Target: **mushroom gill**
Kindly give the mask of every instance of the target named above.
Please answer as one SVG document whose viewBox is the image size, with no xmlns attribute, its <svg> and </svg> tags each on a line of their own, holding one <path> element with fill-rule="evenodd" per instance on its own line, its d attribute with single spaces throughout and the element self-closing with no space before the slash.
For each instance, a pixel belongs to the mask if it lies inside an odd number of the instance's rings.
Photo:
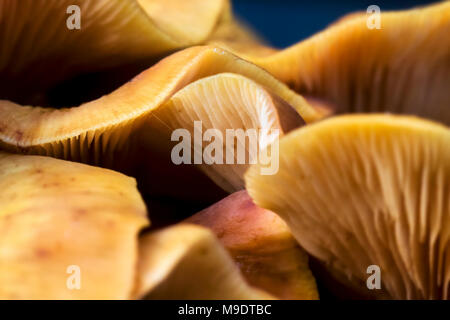
<svg viewBox="0 0 450 320">
<path fill-rule="evenodd" d="M 0 152 L 0 255 L 0 299 L 127 299 L 134 288 L 135 267 L 138 257 L 137 232 L 148 224 L 145 206 L 137 190 L 135 180 L 113 171 L 45 157 L 14 155 Z"/>
<path fill-rule="evenodd" d="M 276 50 L 248 40 L 251 36 L 243 30 L 237 40 L 227 40 L 240 27 L 222 26 L 216 38 L 212 37 L 209 43 L 222 47 L 262 67 L 303 95 L 321 99 L 334 107 L 336 113 L 350 113 L 387 112 L 401 114 L 410 114 L 450 124 L 450 94 L 448 88 L 450 81 L 450 8 L 450 2 L 444 2 L 420 8 L 402 11 L 386 12 L 382 11 L 380 17 L 381 29 L 370 29 L 367 25 L 369 14 L 352 14 L 309 38 L 283 50 Z"/>
<path fill-rule="evenodd" d="M 171 55 L 112 93 L 96 100 L 68 109 L 54 109 L 18 105 L 10 101 L 0 101 L 0 147 L 9 151 L 30 154 L 46 155 L 69 160 L 104 166 L 128 173 L 139 166 L 135 161 L 143 161 L 149 170 L 155 141 L 163 145 L 170 141 L 170 131 L 161 136 L 155 133 L 164 122 L 172 129 L 192 126 L 193 120 L 201 120 L 205 126 L 216 126 L 233 129 L 240 128 L 270 129 L 274 127 L 286 130 L 295 126 L 318 119 L 321 115 L 302 98 L 262 69 L 223 50 L 213 47 L 193 47 Z M 241 176 L 236 180 L 235 172 L 230 174 L 232 180 L 228 181 L 228 172 L 234 168 L 217 169 L 224 188 L 229 190 L 243 185 Z M 242 77 L 230 75 L 225 73 L 239 73 Z M 238 175 L 243 175 L 243 170 L 238 170 Z M 175 115 L 184 116 L 179 119 Z M 220 170 L 228 171 L 221 174 Z"/>
<path fill-rule="evenodd" d="M 257 165 L 250 168 L 245 177 L 248 192 L 257 205 L 278 213 L 287 223 L 301 246 L 323 263 L 332 276 L 366 296 L 400 299 L 450 299 L 450 266 L 449 262 L 450 234 L 450 129 L 442 125 L 413 117 L 381 115 L 351 115 L 334 117 L 292 132 L 280 140 L 280 170 L 274 175 L 260 176 Z M 373 265 L 380 267 L 381 288 L 372 290 L 366 286 L 370 276 L 367 272 L 368 267 Z"/>
<path fill-rule="evenodd" d="M 243 190 L 232 194 L 215 204 L 188 218 L 185 222 L 197 224 L 211 229 L 217 236 L 223 245 L 230 253 L 248 282 L 255 287 L 261 288 L 275 296 L 282 299 L 300 299 L 305 300 L 318 299 L 318 293 L 314 277 L 309 269 L 308 262 L 308 257 L 304 250 L 299 247 L 284 221 L 271 211 L 260 208 L 254 204 L 246 191 Z"/>
<path fill-rule="evenodd" d="M 139 72 L 155 63 L 158 59 L 182 48 L 203 43 L 213 31 L 219 21 L 225 13 L 227 6 L 225 0 L 193 0 L 189 1 L 179 0 L 2 0 L 0 4 L 0 43 L 2 50 L 0 56 L 0 98 L 23 104 L 66 107 L 80 101 L 80 97 L 86 99 L 101 95 L 106 89 L 118 86 Z M 79 29 L 73 28 L 72 24 L 78 14 Z"/>
<path fill-rule="evenodd" d="M 151 299 L 224 299 L 228 300 L 245 299 L 275 299 L 271 295 L 261 290 L 249 286 L 243 278 L 238 269 L 212 232 L 205 228 L 183 223 L 162 230 L 145 234 L 140 240 L 140 255 L 138 267 L 138 277 L 135 295 L 142 298 Z"/>
</svg>

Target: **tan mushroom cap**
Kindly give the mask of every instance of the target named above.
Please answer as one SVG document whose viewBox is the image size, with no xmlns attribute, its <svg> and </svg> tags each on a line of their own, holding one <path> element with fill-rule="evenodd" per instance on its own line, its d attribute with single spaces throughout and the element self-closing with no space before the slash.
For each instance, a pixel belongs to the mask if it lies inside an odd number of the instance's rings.
<svg viewBox="0 0 450 320">
<path fill-rule="evenodd" d="M 138 257 L 137 234 L 141 228 L 148 224 L 145 206 L 136 188 L 136 183 L 133 179 L 112 171 L 45 157 L 13 155 L 0 152 L 0 255 L 0 299 L 125 299 L 129 297 L 134 287 L 135 267 Z M 81 284 L 79 289 L 68 286 Z M 79 276 L 79 281 L 69 278 Z"/>
<path fill-rule="evenodd" d="M 9 101 L 0 101 L 0 147 L 12 152 L 44 155 L 108 167 L 134 175 L 133 170 L 140 165 L 144 173 L 151 169 L 157 145 L 165 146 L 165 164 L 171 166 L 170 152 L 167 147 L 171 142 L 172 131 L 176 128 L 192 129 L 194 121 L 201 120 L 205 128 L 236 129 L 266 129 L 279 128 L 281 133 L 307 122 L 311 122 L 321 117 L 305 100 L 262 69 L 221 49 L 213 47 L 193 47 L 171 55 L 112 93 L 80 106 L 66 109 L 58 109 L 22 106 Z M 220 186 L 229 191 L 243 188 L 243 176 L 246 166 L 207 167 L 202 167 Z"/>
<path fill-rule="evenodd" d="M 352 14 L 319 33 L 284 50 L 277 50 L 266 45 L 234 17 L 228 0 L 193 1 L 175 0 L 83 0 L 71 1 L 23 0 L 20 7 L 15 0 L 5 0 L 0 7 L 0 19 L 6 33 L 2 38 L 4 51 L 0 59 L 0 72 L 5 80 L 0 87 L 4 97 L 14 100 L 23 98 L 26 91 L 27 103 L 38 104 L 45 96 L 48 88 L 74 74 L 133 64 L 149 66 L 159 58 L 181 48 L 206 43 L 226 49 L 262 67 L 303 95 L 325 100 L 337 113 L 387 111 L 395 113 L 413 114 L 450 124 L 448 108 L 449 96 L 445 87 L 450 80 L 449 50 L 450 44 L 447 35 L 450 25 L 450 3 L 444 2 L 417 9 L 380 13 L 381 29 L 367 28 L 368 15 L 364 14 Z M 83 28 L 74 32 L 64 27 L 67 18 L 66 7 L 76 4 L 80 6 L 83 13 Z M 55 33 L 47 33 L 43 25 L 54 26 Z M 118 71 L 124 79 L 131 74 L 125 70 Z"/>
<path fill-rule="evenodd" d="M 159 231 L 153 232 L 143 236 L 140 241 L 140 258 L 138 268 L 138 276 L 136 296 L 148 299 L 225 299 L 229 300 L 242 299 L 275 299 L 271 295 L 261 290 L 249 286 L 243 278 L 238 269 L 212 232 L 205 228 L 184 223 Z"/>
<path fill-rule="evenodd" d="M 141 134 L 141 141 L 145 140 L 145 144 L 149 150 L 162 149 L 167 156 L 166 161 L 171 163 L 174 157 L 182 157 L 187 149 L 191 150 L 191 156 L 183 159 L 189 159 L 189 164 L 196 164 L 199 158 L 198 168 L 226 191 L 231 192 L 244 188 L 243 176 L 250 163 L 257 163 L 258 152 L 287 132 L 306 123 L 293 107 L 261 85 L 243 76 L 231 73 L 221 73 L 216 75 L 200 79 L 188 85 L 176 93 L 162 106 L 154 111 L 151 116 L 152 125 L 145 127 Z M 183 136 L 173 138 L 172 134 L 178 129 L 184 129 Z"/>
<path fill-rule="evenodd" d="M 199 212 L 185 221 L 207 227 L 215 233 L 223 245 L 230 253 L 248 282 L 255 287 L 263 289 L 281 299 L 300 299 L 305 300 L 318 299 L 318 293 L 314 277 L 309 269 L 308 262 L 308 257 L 304 250 L 300 248 L 290 232 L 285 222 L 273 212 L 258 207 L 253 203 L 246 190 L 234 193 L 213 205 Z"/>
<path fill-rule="evenodd" d="M 145 235 L 138 241 L 138 232 L 149 223 L 145 206 L 136 188 L 135 180 L 113 171 L 81 164 L 46 157 L 15 155 L 0 152 L 0 234 L 0 299 L 115 299 L 146 298 L 261 299 L 274 299 L 272 295 L 248 285 L 228 254 L 211 232 L 204 228 L 183 224 Z"/>
<path fill-rule="evenodd" d="M 381 115 L 354 115 L 335 117 L 294 131 L 280 140 L 280 170 L 274 175 L 260 176 L 258 166 L 252 166 L 246 174 L 247 190 L 257 205 L 278 213 L 287 223 L 301 246 L 321 261 L 336 278 L 365 294 L 379 298 L 412 299 L 450 299 L 450 267 L 449 263 L 450 233 L 450 129 L 442 125 L 412 117 Z M 365 283 L 368 278 L 367 267 L 377 265 L 381 270 L 381 290 L 368 290 Z"/>
<path fill-rule="evenodd" d="M 2 76 L 0 90 L 1 95 L 10 99 L 27 99 L 27 101 L 46 101 L 45 96 L 49 88 L 70 77 L 85 72 L 92 72 L 120 66 L 129 66 L 141 63 L 148 66 L 161 57 L 169 54 L 178 49 L 203 43 L 229 9 L 226 0 L 193 0 L 189 1 L 179 0 L 5 0 L 0 2 L 0 43 L 3 51 L 0 57 L 0 72 Z M 67 11 L 75 5 L 80 8 L 80 29 L 69 30 L 67 23 L 72 21 L 73 11 Z M 22 96 L 25 91 L 27 96 Z"/>
<path fill-rule="evenodd" d="M 18 147 L 25 149 L 45 149 L 46 147 L 68 152 L 69 139 L 74 146 L 83 145 L 85 139 L 89 146 L 98 135 L 110 135 L 114 129 L 130 126 L 159 107 L 173 95 L 188 84 L 205 77 L 226 72 L 240 74 L 267 88 L 296 109 L 307 122 L 317 120 L 319 116 L 306 102 L 302 97 L 296 94 L 264 70 L 222 49 L 209 46 L 191 48 L 175 53 L 139 75 L 131 81 L 112 93 L 94 101 L 76 107 L 59 110 L 55 109 L 26 106 L 21 106 L 9 101 L 0 101 L 0 137 L 2 142 L 7 148 Z"/>
<path fill-rule="evenodd" d="M 250 40 L 253 36 L 238 26 L 224 25 L 217 29 L 218 36 L 209 40 L 211 44 L 220 46 L 262 67 L 303 95 L 316 97 L 325 100 L 334 107 L 336 113 L 387 112 L 402 114 L 411 114 L 450 124 L 450 94 L 447 87 L 450 82 L 450 36 L 450 1 L 442 2 L 420 8 L 392 12 L 381 10 L 380 21 L 380 29 L 368 28 L 369 14 L 352 14 L 309 38 L 283 50 L 276 50 Z"/>
</svg>

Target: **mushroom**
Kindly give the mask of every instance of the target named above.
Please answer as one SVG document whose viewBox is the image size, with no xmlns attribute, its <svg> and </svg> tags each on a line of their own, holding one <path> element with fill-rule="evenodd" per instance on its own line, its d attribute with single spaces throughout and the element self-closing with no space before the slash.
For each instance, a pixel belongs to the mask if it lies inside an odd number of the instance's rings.
<svg viewBox="0 0 450 320">
<path fill-rule="evenodd" d="M 115 88 L 139 72 L 152 65 L 159 59 L 179 49 L 203 43 L 213 31 L 216 25 L 226 13 L 226 4 L 224 0 L 201 1 L 167 0 L 3 0 L 0 4 L 0 42 L 2 49 L 0 60 L 0 97 L 22 104 L 42 105 L 60 107 L 76 105 L 102 95 L 110 89 Z M 80 26 L 72 26 L 77 19 Z"/>
<path fill-rule="evenodd" d="M 450 123 L 450 116 L 447 110 L 449 99 L 446 88 L 450 75 L 448 38 L 450 5 L 445 2 L 418 9 L 380 13 L 381 29 L 368 28 L 366 14 L 352 14 L 310 38 L 283 50 L 279 50 L 269 47 L 232 15 L 229 1 L 219 0 L 202 1 L 96 0 L 58 1 L 24 0 L 19 7 L 16 0 L 4 0 L 0 6 L 0 33 L 3 51 L 0 61 L 0 73 L 5 81 L 0 82 L 0 97 L 20 104 L 62 107 L 78 105 L 111 91 L 140 71 L 155 63 L 160 58 L 182 48 L 206 43 L 226 49 L 262 67 L 306 97 L 323 100 L 327 104 L 326 115 L 332 107 L 336 113 L 385 111 L 410 114 Z M 70 30 L 66 27 L 67 7 L 79 5 L 83 16 L 83 27 L 79 30 Z M 50 22 L 56 32 L 49 34 L 43 25 Z M 74 83 L 85 92 L 71 93 Z M 410 32 L 419 28 L 421 32 Z M 15 30 L 19 36 L 10 31 Z"/>
<path fill-rule="evenodd" d="M 450 39 L 448 35 L 450 28 L 450 3 L 446 1 L 425 7 L 408 10 L 389 12 L 382 11 L 380 17 L 380 29 L 367 27 L 369 15 L 365 14 L 352 14 L 309 38 L 283 50 L 276 50 L 248 39 L 253 37 L 242 30 L 237 40 L 229 40 L 239 27 L 223 26 L 219 36 L 210 38 L 209 43 L 220 46 L 262 67 L 303 95 L 323 100 L 334 109 L 335 113 L 358 113 L 387 112 L 399 114 L 411 114 L 450 124 L 450 95 L 447 87 L 450 82 Z"/>
<path fill-rule="evenodd" d="M 300 299 L 305 300 L 318 299 L 318 293 L 314 277 L 309 269 L 307 255 L 303 249 L 299 247 L 284 221 L 271 211 L 260 208 L 255 205 L 246 191 L 242 190 L 232 194 L 215 204 L 201 211 L 184 221 L 194 223 L 211 229 L 217 236 L 223 245 L 230 253 L 248 282 L 255 287 L 261 288 L 275 296 L 282 299 Z"/>
<path fill-rule="evenodd" d="M 135 176 L 138 168 L 142 171 L 139 175 L 144 176 L 148 170 L 156 169 L 157 173 L 165 170 L 148 164 L 157 162 L 157 145 L 166 146 L 171 142 L 172 131 L 176 128 L 191 128 L 195 120 L 203 121 L 204 126 L 234 129 L 246 129 L 250 128 L 268 130 L 279 128 L 281 133 L 305 122 L 312 122 L 322 117 L 307 102 L 265 71 L 221 49 L 213 47 L 193 47 L 171 55 L 112 93 L 101 98 L 72 108 L 58 110 L 50 108 L 23 106 L 6 100 L 0 101 L 0 147 L 11 152 L 44 155 L 108 167 Z M 243 187 L 242 168 L 233 173 L 233 165 L 203 169 L 227 191 Z M 170 150 L 164 150 L 162 164 L 171 166 Z M 241 77 L 222 73 L 238 73 Z M 217 121 L 210 121 L 212 117 L 217 117 Z M 165 133 L 159 132 L 162 125 Z M 175 114 L 180 116 L 171 118 Z"/>
<path fill-rule="evenodd" d="M 200 79 L 188 85 L 172 96 L 170 100 L 151 114 L 152 126 L 146 126 L 140 134 L 140 146 L 144 145 L 153 153 L 157 150 L 166 155 L 166 163 L 194 164 L 218 185 L 228 192 L 244 189 L 243 176 L 250 163 L 257 162 L 258 152 L 287 132 L 306 123 L 294 108 L 262 86 L 251 80 L 240 75 L 229 73 L 221 73 L 216 75 Z M 151 181 L 154 179 L 147 178 L 143 181 Z"/>
<path fill-rule="evenodd" d="M 450 129 L 442 125 L 414 117 L 381 115 L 349 115 L 334 117 L 294 131 L 280 140 L 280 160 L 279 171 L 274 175 L 261 176 L 257 165 L 251 167 L 245 177 L 248 192 L 257 205 L 277 213 L 286 221 L 294 236 L 302 247 L 324 264 L 332 277 L 365 295 L 380 298 L 409 299 L 450 299 L 449 231 L 450 225 L 450 148 Z M 379 267 L 380 288 L 374 288 L 368 269 L 373 272 Z"/>
<path fill-rule="evenodd" d="M 135 180 L 122 174 L 109 170 L 47 157 L 15 155 L 0 153 L 0 256 L 0 299 L 120 299 L 145 298 L 262 299 L 275 299 L 272 295 L 248 285 L 231 259 L 212 232 L 202 227 L 185 224 L 173 226 L 159 231 L 146 233 L 138 238 L 138 232 L 149 223 L 145 206 L 136 188 Z"/>
<path fill-rule="evenodd" d="M 184 223 L 144 235 L 140 240 L 140 257 L 138 267 L 137 285 L 135 295 L 148 299 L 208 299 L 212 300 L 219 299 L 234 300 L 239 299 L 275 299 L 271 295 L 259 289 L 249 286 L 243 278 L 238 269 L 212 232 L 205 228 Z"/>
<path fill-rule="evenodd" d="M 15 155 L 0 153 L 0 255 L 0 299 L 127 299 L 134 289 L 135 266 L 138 258 L 137 233 L 148 224 L 145 206 L 137 190 L 135 180 L 113 171 L 45 157 Z"/>
</svg>

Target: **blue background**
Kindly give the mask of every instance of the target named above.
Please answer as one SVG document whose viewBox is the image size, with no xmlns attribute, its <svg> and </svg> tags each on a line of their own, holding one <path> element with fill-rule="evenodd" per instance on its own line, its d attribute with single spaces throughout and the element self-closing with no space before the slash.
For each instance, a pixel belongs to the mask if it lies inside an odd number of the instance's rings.
<svg viewBox="0 0 450 320">
<path fill-rule="evenodd" d="M 315 1 L 277 0 L 233 0 L 232 3 L 235 14 L 255 30 L 270 44 L 276 47 L 283 48 L 299 41 L 321 30 L 334 21 L 346 14 L 357 11 L 366 11 L 369 5 L 378 5 L 383 13 L 384 10 L 391 10 L 406 9 L 431 3 L 436 1 L 417 0 L 405 1 L 384 1 L 378 0 L 366 1 L 362 0 L 358 1 L 341 1 L 337 0 L 333 1 L 329 0 Z"/>
</svg>

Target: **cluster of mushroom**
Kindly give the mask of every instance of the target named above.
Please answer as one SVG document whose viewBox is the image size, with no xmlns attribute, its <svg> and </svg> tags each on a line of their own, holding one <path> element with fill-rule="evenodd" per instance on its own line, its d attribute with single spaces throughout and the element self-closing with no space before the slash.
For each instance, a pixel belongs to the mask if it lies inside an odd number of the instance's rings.
<svg viewBox="0 0 450 320">
<path fill-rule="evenodd" d="M 449 299 L 450 295 L 450 42 L 450 2 L 444 2 L 421 8 L 381 14 L 382 29 L 367 29 L 365 14 L 352 14 L 306 40 L 283 50 L 272 49 L 234 18 L 228 0 L 0 0 L 0 179 L 0 299 L 319 299 L 315 274 L 334 295 L 388 299 Z M 262 163 L 199 163 L 179 166 L 171 161 L 172 132 L 182 127 L 194 137 L 198 120 L 204 129 L 259 129 L 279 132 L 279 169 L 272 175 L 261 175 Z M 80 30 L 66 29 L 67 6 L 78 5 L 82 15 Z M 366 286 L 367 268 L 374 264 L 381 270 L 381 287 L 372 291 Z M 260 135 L 257 146 L 270 148 Z M 309 268 L 310 257 L 317 263 L 317 271 Z M 71 285 L 73 269 L 78 272 L 75 286 Z M 247 159 L 253 151 L 245 148 Z"/>
</svg>

